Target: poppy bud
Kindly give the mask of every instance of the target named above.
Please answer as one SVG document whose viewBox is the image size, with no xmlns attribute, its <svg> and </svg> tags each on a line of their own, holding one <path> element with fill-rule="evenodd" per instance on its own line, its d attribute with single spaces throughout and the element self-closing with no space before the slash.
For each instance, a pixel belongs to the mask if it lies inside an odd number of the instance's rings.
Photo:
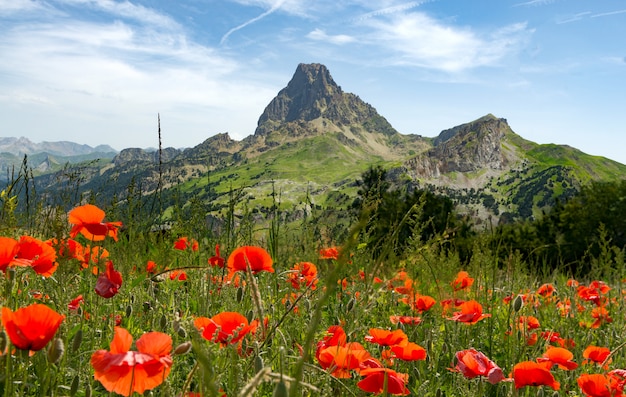
<svg viewBox="0 0 626 397">
<path fill-rule="evenodd" d="M 263 369 L 264 365 L 264 364 L 263 360 L 261 356 L 258 355 L 255 357 L 254 364 L 255 373 L 257 373 Z"/>
<path fill-rule="evenodd" d="M 248 321 L 248 322 L 252 322 L 253 320 L 254 314 L 253 310 L 249 310 L 246 315 L 246 317 Z"/>
<path fill-rule="evenodd" d="M 69 393 L 70 397 L 73 397 L 76 393 L 78 391 L 79 383 L 79 376 L 77 375 L 76 374 L 72 381 L 70 388 L 70 392 Z"/>
<path fill-rule="evenodd" d="M 243 298 L 243 287 L 239 287 L 237 290 L 236 299 L 236 300 L 239 304 L 242 300 Z"/>
<path fill-rule="evenodd" d="M 355 302 L 354 298 L 351 298 L 347 304 L 346 308 L 347 312 L 350 312 L 352 309 L 355 303 Z"/>
<path fill-rule="evenodd" d="M 79 348 L 82 342 L 83 337 L 83 333 L 82 329 L 79 329 L 75 334 L 72 340 L 71 352 L 76 352 Z"/>
<path fill-rule="evenodd" d="M 281 380 L 276 384 L 276 386 L 273 393 L 273 397 L 286 397 L 289 395 L 287 387 L 285 383 Z"/>
<path fill-rule="evenodd" d="M 544 397 L 545 393 L 544 394 L 543 388 L 539 388 L 537 392 L 537 397 Z"/>
<path fill-rule="evenodd" d="M 7 346 L 7 334 L 6 334 L 3 329 L 1 332 L 0 330 L 0 354 L 3 354 Z"/>
<path fill-rule="evenodd" d="M 131 305 L 128 305 L 126 308 L 126 309 L 125 313 L 127 318 L 131 316 L 133 310 Z"/>
<path fill-rule="evenodd" d="M 47 352 L 48 361 L 53 364 L 57 364 L 63 356 L 65 350 L 63 341 L 59 338 L 55 338 L 50 345 Z"/>
<path fill-rule="evenodd" d="M 85 389 L 85 397 L 90 397 L 92 396 L 92 392 L 90 384 L 88 383 Z"/>
<path fill-rule="evenodd" d="M 187 353 L 191 350 L 192 346 L 192 343 L 188 341 L 177 346 L 174 350 L 174 355 L 182 355 Z"/>
<path fill-rule="evenodd" d="M 148 311 L 152 310 L 152 306 L 150 302 L 147 301 L 143 303 L 143 306 L 144 312 L 148 312 Z"/>
<path fill-rule="evenodd" d="M 523 305 L 523 299 L 521 295 L 517 295 L 513 302 L 513 308 L 514 312 L 519 312 Z"/>
<path fill-rule="evenodd" d="M 159 325 L 160 325 L 161 330 L 165 330 L 167 325 L 167 319 L 165 315 L 162 315 L 160 319 Z"/>
<path fill-rule="evenodd" d="M 184 339 L 185 338 L 187 337 L 187 332 L 183 327 L 179 327 L 177 332 L 180 337 Z"/>
</svg>

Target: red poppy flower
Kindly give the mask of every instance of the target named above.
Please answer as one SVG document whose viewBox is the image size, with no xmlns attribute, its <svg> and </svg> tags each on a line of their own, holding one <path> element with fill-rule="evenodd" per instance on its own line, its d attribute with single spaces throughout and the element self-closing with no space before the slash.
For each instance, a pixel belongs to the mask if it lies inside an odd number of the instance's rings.
<svg viewBox="0 0 626 397">
<path fill-rule="evenodd" d="M 547 283 L 542 285 L 537 289 L 536 293 L 541 296 L 545 298 L 552 296 L 553 294 L 556 290 L 554 286 L 551 284 Z"/>
<path fill-rule="evenodd" d="M 369 335 L 365 336 L 365 340 L 372 343 L 376 343 L 383 346 L 389 346 L 402 344 L 408 342 L 408 336 L 400 329 L 392 331 L 382 329 L 371 328 L 369 331 Z"/>
<path fill-rule="evenodd" d="M 409 305 L 415 310 L 421 313 L 429 310 L 436 304 L 436 300 L 430 296 L 426 295 L 422 295 L 418 293 L 411 293 L 403 298 L 399 299 L 399 301 Z"/>
<path fill-rule="evenodd" d="M 317 343 L 316 353 L 316 357 L 319 362 L 320 358 L 319 355 L 321 351 L 327 347 L 332 346 L 341 346 L 346 344 L 347 340 L 347 336 L 345 332 L 341 326 L 337 325 L 333 325 L 328 328 L 325 335 L 322 340 Z"/>
<path fill-rule="evenodd" d="M 56 251 L 52 246 L 42 241 L 29 236 L 23 236 L 18 240 L 16 257 L 14 263 L 19 266 L 27 266 L 32 268 L 36 273 L 45 277 L 49 277 L 56 271 L 58 264 L 56 261 Z"/>
<path fill-rule="evenodd" d="M 499 367 L 484 354 L 472 348 L 457 352 L 455 355 L 457 362 L 455 370 L 462 373 L 466 378 L 471 379 L 479 376 L 486 377 L 491 384 L 495 384 L 506 379 L 503 374 L 502 369 Z"/>
<path fill-rule="evenodd" d="M 551 365 L 550 363 L 539 363 L 530 361 L 526 361 L 516 364 L 513 368 L 513 376 L 515 384 L 515 388 L 518 389 L 525 386 L 538 386 L 543 385 L 551 387 L 554 390 L 560 390 L 560 383 L 556 381 L 549 369 Z"/>
<path fill-rule="evenodd" d="M 327 259 L 338 260 L 340 253 L 338 248 L 336 247 L 328 247 L 330 248 L 326 248 L 320 249 L 319 253 L 320 255 L 320 259 Z"/>
<path fill-rule="evenodd" d="M 125 396 L 129 396 L 135 393 L 143 394 L 145 390 L 150 390 L 160 385 L 168 377 L 173 361 L 171 356 L 172 344 L 171 336 L 158 332 L 150 332 L 141 336 L 135 343 L 137 351 L 130 351 L 132 337 L 128 331 L 119 327 L 115 327 L 115 334 L 110 346 L 110 351 L 104 350 L 98 350 L 91 355 L 91 364 L 95 371 L 94 378 L 100 382 L 106 390 Z"/>
<path fill-rule="evenodd" d="M 246 271 L 248 264 L 251 270 L 254 274 L 263 271 L 274 273 L 272 258 L 266 250 L 260 247 L 254 246 L 242 246 L 233 251 L 228 258 L 227 262 L 227 266 L 231 274 L 237 271 Z"/>
<path fill-rule="evenodd" d="M 364 376 L 364 378 L 356 384 L 360 389 L 370 393 L 380 394 L 385 392 L 385 384 L 386 386 L 386 393 L 393 395 L 407 395 L 411 393 L 406 386 L 408 379 L 408 375 L 399 373 L 387 368 L 368 368 L 360 371 L 360 375 Z"/>
<path fill-rule="evenodd" d="M 452 288 L 453 286 L 454 291 L 469 289 L 473 283 L 474 282 L 474 278 L 469 277 L 469 273 L 465 271 L 460 271 L 457 275 L 455 279 L 451 283 Z"/>
<path fill-rule="evenodd" d="M 491 314 L 483 314 L 482 309 L 482 305 L 475 300 L 471 300 L 463 303 L 460 307 L 461 311 L 454 313 L 450 320 L 461 322 L 468 324 L 474 324 L 483 319 L 491 316 Z"/>
<path fill-rule="evenodd" d="M 157 269 L 157 265 L 154 261 L 148 260 L 146 266 L 146 272 L 152 274 L 156 273 Z"/>
<path fill-rule="evenodd" d="M 396 324 L 400 323 L 406 325 L 418 325 L 422 322 L 422 318 L 421 317 L 411 316 L 391 315 L 390 320 L 392 324 Z"/>
<path fill-rule="evenodd" d="M 578 367 L 578 365 L 576 362 L 572 361 L 573 357 L 573 353 L 566 349 L 561 347 L 548 346 L 547 350 L 542 357 L 537 359 L 537 362 L 548 362 L 552 365 L 558 365 L 559 368 L 567 370 L 572 370 Z"/>
<path fill-rule="evenodd" d="M 14 260 L 17 254 L 18 247 L 17 240 L 7 237 L 0 237 L 0 271 L 1 269 L 4 273 L 8 267 L 13 266 L 11 264 Z"/>
<path fill-rule="evenodd" d="M 84 302 L 84 299 L 82 295 L 78 295 L 77 297 L 70 301 L 70 302 L 68 305 L 68 309 L 70 312 L 74 312 L 78 311 L 79 308 L 81 303 Z"/>
<path fill-rule="evenodd" d="M 42 304 L 34 304 L 14 311 L 6 307 L 2 308 L 2 313 L 1 320 L 8 336 L 14 346 L 18 349 L 36 351 L 43 349 L 54 336 L 65 316 L 61 315 L 47 306 Z"/>
<path fill-rule="evenodd" d="M 203 338 L 216 343 L 220 343 L 223 346 L 236 343 L 243 339 L 248 333 L 252 332 L 256 329 L 255 325 L 249 324 L 247 318 L 241 314 L 236 312 L 222 312 L 210 318 L 203 317 L 199 317 L 194 320 L 194 325 L 201 333 Z"/>
<path fill-rule="evenodd" d="M 427 355 L 426 350 L 422 347 L 412 342 L 408 342 L 403 344 L 391 346 L 391 351 L 394 357 L 404 361 L 408 361 L 425 360 Z"/>
<path fill-rule="evenodd" d="M 577 380 L 579 387 L 586 397 L 621 397 L 623 392 L 624 384 L 614 377 L 601 374 L 582 374 Z"/>
<path fill-rule="evenodd" d="M 590 326 L 590 328 L 599 328 L 602 324 L 606 323 L 610 323 L 613 321 L 609 314 L 608 310 L 604 307 L 594 307 L 592 310 L 591 315 L 595 320 Z"/>
<path fill-rule="evenodd" d="M 122 284 L 122 277 L 121 273 L 115 270 L 112 260 L 106 263 L 106 271 L 100 274 L 98 278 L 96 283 L 95 292 L 99 295 L 105 298 L 110 298 L 117 294 Z"/>
<path fill-rule="evenodd" d="M 332 375 L 337 378 L 351 378 L 350 370 L 358 370 L 361 366 L 362 363 L 370 358 L 370 354 L 366 351 L 362 345 L 356 342 L 352 342 L 339 346 L 330 346 L 321 350 L 318 355 L 318 361 L 321 367 L 330 370 Z"/>
<path fill-rule="evenodd" d="M 181 250 L 186 250 L 190 248 L 193 252 L 198 251 L 199 247 L 198 242 L 194 239 L 189 240 L 188 237 L 184 236 L 177 239 L 174 244 L 174 249 Z"/>
<path fill-rule="evenodd" d="M 169 274 L 170 281 L 171 280 L 186 281 L 187 279 L 187 275 L 185 271 L 176 270 L 172 270 Z"/>
<path fill-rule="evenodd" d="M 589 362 L 593 362 L 601 365 L 601 364 L 605 363 L 611 352 L 607 347 L 601 347 L 590 345 L 583 352 L 583 358 L 585 358 L 583 365 Z M 611 362 L 610 358 L 606 363 L 607 364 Z"/>
<path fill-rule="evenodd" d="M 208 259 L 208 263 L 212 266 L 217 266 L 221 268 L 225 267 L 225 259 L 220 256 L 220 253 L 219 244 L 216 244 L 215 249 L 215 256 L 213 256 Z"/>
<path fill-rule="evenodd" d="M 106 213 L 95 205 L 88 204 L 74 208 L 69 213 L 69 223 L 74 225 L 70 232 L 70 237 L 73 238 L 80 233 L 86 238 L 91 241 L 103 241 L 107 236 L 112 237 L 116 242 L 118 239 L 118 228 L 122 226 L 122 222 L 103 222 Z"/>
<path fill-rule="evenodd" d="M 288 275 L 287 281 L 291 283 L 292 287 L 295 289 L 299 289 L 302 287 L 309 287 L 314 290 L 318 281 L 318 276 L 317 267 L 313 263 L 309 262 L 300 262 L 295 264 Z"/>
<path fill-rule="evenodd" d="M 536 329 L 540 327 L 540 325 L 539 321 L 536 317 L 532 316 L 519 316 L 518 321 L 518 329 L 521 331 L 528 331 Z"/>
</svg>

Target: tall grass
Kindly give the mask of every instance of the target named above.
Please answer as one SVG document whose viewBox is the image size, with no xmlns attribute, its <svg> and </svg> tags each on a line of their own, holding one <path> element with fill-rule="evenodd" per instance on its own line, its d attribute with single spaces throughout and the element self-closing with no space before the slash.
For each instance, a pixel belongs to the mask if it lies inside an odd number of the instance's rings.
<svg viewBox="0 0 626 397">
<path fill-rule="evenodd" d="M 167 333 L 182 354 L 174 355 L 171 373 L 160 385 L 145 395 L 178 396 L 193 392 L 206 396 L 269 395 L 369 395 L 358 387 L 359 371 L 351 371 L 349 378 L 339 379 L 321 366 L 315 354 L 329 327 L 339 325 L 345 330 L 348 342 L 359 342 L 388 368 L 408 375 L 406 386 L 413 396 L 507 396 L 552 395 L 552 389 L 544 386 L 515 389 L 514 382 L 488 383 L 484 377 L 468 379 L 455 370 L 455 353 L 472 347 L 483 352 L 509 375 L 516 363 L 535 360 L 546 352 L 547 346 L 561 343 L 574 353 L 578 368 L 569 372 L 555 367 L 551 371 L 562 387 L 554 395 L 583 395 L 576 381 L 582 373 L 607 373 L 599 364 L 583 364 L 583 352 L 589 344 L 611 349 L 609 369 L 626 368 L 623 338 L 626 317 L 622 282 L 626 276 L 623 262 L 606 264 L 610 255 L 594 258 L 594 268 L 605 269 L 602 281 L 612 288 L 600 296 L 608 314 L 595 329 L 592 312 L 598 305 L 583 299 L 566 274 L 550 271 L 532 273 L 514 252 L 503 262 L 500 254 L 477 241 L 469 264 L 463 266 L 443 236 L 428 242 L 415 241 L 405 252 L 374 261 L 367 246 L 363 246 L 357 221 L 338 238 L 328 214 L 314 213 L 296 222 L 288 222 L 276 206 L 259 224 L 240 222 L 246 215 L 233 190 L 223 236 L 203 227 L 201 205 L 191 212 L 175 214 L 169 231 L 149 232 L 151 226 L 121 207 L 107 208 L 107 221 L 122 221 L 129 226 L 120 233 L 119 241 L 90 242 L 77 237 L 81 243 L 104 248 L 111 254 L 105 259 L 92 258 L 85 266 L 68 256 L 58 256 L 58 269 L 51 277 L 41 277 L 27 267 L 13 267 L 0 274 L 1 291 L 0 306 L 14 310 L 39 302 L 66 316 L 52 343 L 34 354 L 15 349 L 4 330 L 0 335 L 0 394 L 6 396 L 84 396 L 108 394 L 95 378 L 90 359 L 95 350 L 108 349 L 116 325 L 127 329 L 135 340 L 148 331 Z M 64 211 L 30 205 L 27 216 L 18 213 L 15 190 L 5 189 L 0 197 L 1 236 L 15 238 L 26 235 L 41 239 L 67 239 L 70 228 Z M 198 317 L 210 317 L 223 312 L 237 312 L 260 323 L 255 333 L 246 336 L 239 344 L 222 345 L 205 340 L 193 324 Z M 218 244 L 225 259 L 239 245 L 263 246 L 272 254 L 274 273 L 239 272 L 230 280 L 225 279 L 227 269 L 209 265 Z M 387 360 L 387 348 L 365 341 L 371 328 L 403 329 L 409 340 L 427 349 L 426 361 Z M 124 279 L 117 295 L 106 299 L 94 293 L 98 273 L 104 272 L 106 260 L 111 260 Z M 305 261 L 314 263 L 318 270 L 318 285 L 295 289 L 288 280 L 294 264 Z M 489 317 L 470 325 L 451 319 L 459 309 L 454 302 L 478 300 Z M 433 297 L 437 304 L 422 312 L 412 305 L 400 301 L 408 295 L 399 288 L 410 279 L 410 293 Z M 469 288 L 455 291 L 451 284 L 460 270 L 466 270 L 475 281 Z M 181 235 L 198 242 L 199 250 L 172 248 Z M 338 259 L 320 259 L 319 250 L 336 244 L 341 250 Z M 390 316 L 422 317 L 418 325 L 393 324 Z M 529 330 L 521 320 L 531 315 L 539 321 L 539 328 Z M 68 303 L 81 294 L 84 300 L 77 311 L 68 309 Z M 556 288 L 552 295 L 541 295 L 539 287 L 547 282 Z M 57 361 L 51 348 L 63 344 L 64 352 Z M 576 281 L 587 287 L 599 273 Z M 187 279 L 171 278 L 175 270 L 184 271 Z M 149 260 L 158 264 L 152 274 L 145 269 Z M 280 192 L 272 191 L 273 200 L 279 200 Z"/>
</svg>

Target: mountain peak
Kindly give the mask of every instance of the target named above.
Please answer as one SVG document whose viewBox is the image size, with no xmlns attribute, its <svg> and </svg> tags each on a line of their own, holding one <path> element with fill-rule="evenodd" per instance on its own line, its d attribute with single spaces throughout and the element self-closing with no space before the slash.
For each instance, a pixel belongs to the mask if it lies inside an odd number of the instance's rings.
<svg viewBox="0 0 626 397">
<path fill-rule="evenodd" d="M 326 66 L 318 63 L 306 64 L 300 63 L 290 81 L 268 105 L 259 119 L 255 136 L 265 136 L 275 131 L 283 131 L 290 135 L 297 136 L 324 133 L 331 131 L 338 131 L 351 127 L 359 127 L 371 132 L 381 133 L 387 136 L 396 135 L 397 131 L 370 105 L 361 100 L 358 96 L 350 93 L 344 93 L 340 86 L 336 84 Z"/>
</svg>

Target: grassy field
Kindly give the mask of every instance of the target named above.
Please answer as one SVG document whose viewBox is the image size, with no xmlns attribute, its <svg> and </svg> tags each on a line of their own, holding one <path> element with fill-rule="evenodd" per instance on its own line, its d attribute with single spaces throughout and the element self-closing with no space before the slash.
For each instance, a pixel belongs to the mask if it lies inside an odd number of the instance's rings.
<svg viewBox="0 0 626 397">
<path fill-rule="evenodd" d="M 227 239 L 177 223 L 169 233 L 150 233 L 123 227 L 100 209 L 84 205 L 58 217 L 60 225 L 32 228 L 46 233 L 38 235 L 14 222 L 5 208 L 0 244 L 2 327 L 0 334 L 0 394 L 4 396 L 86 396 L 109 395 L 197 396 L 355 396 L 405 394 L 420 396 L 621 396 L 625 381 L 624 329 L 626 325 L 623 284 L 625 274 L 623 263 L 597 265 L 606 271 L 575 280 L 563 273 L 531 271 L 513 252 L 506 261 L 477 242 L 470 263 L 462 266 L 455 253 L 445 250 L 445 237 L 426 243 L 417 241 L 400 259 L 373 261 L 356 228 L 339 242 L 329 233 L 316 234 L 310 220 L 303 220 L 298 228 L 281 228 L 275 220 L 269 228 Z"/>
</svg>

